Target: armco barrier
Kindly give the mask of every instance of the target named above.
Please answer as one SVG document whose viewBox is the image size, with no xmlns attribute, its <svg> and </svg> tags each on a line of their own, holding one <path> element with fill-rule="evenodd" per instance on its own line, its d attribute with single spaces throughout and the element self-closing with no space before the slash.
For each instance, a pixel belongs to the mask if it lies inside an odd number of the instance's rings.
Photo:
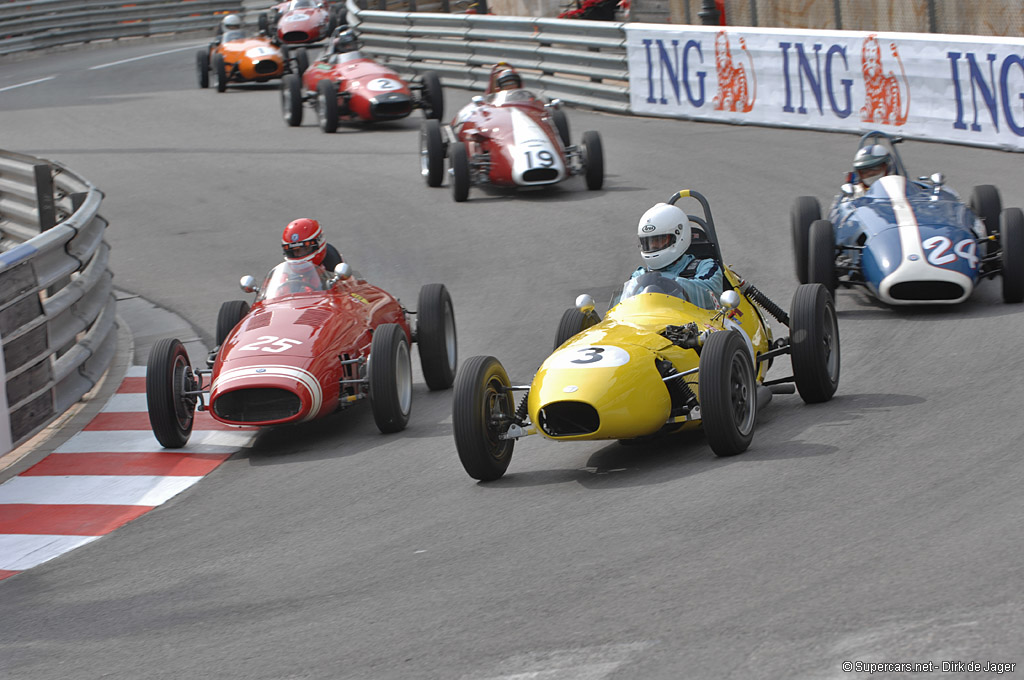
<svg viewBox="0 0 1024 680">
<path fill-rule="evenodd" d="M 225 13 L 242 11 L 242 0 L 15 0 L 0 3 L 0 55 L 58 46 L 104 40 L 214 29 Z"/>
<path fill-rule="evenodd" d="M 436 71 L 446 85 L 478 90 L 485 90 L 491 64 L 506 59 L 520 70 L 526 86 L 550 97 L 574 104 L 621 113 L 629 112 L 629 92 L 625 32 L 621 23 L 459 14 L 390 12 L 362 10 L 349 0 L 347 4 L 350 16 L 358 20 L 357 31 L 367 53 L 385 58 L 389 66 L 408 74 Z"/>
<path fill-rule="evenodd" d="M 26 441 L 76 402 L 98 382 L 114 357 L 116 338 L 116 307 L 108 261 L 109 247 L 103 239 L 107 223 L 98 213 L 103 194 L 99 189 L 60 164 L 0 150 L 0 340 L 2 344 L 6 407 L 0 417 L 9 423 L 9 441 L 3 441 L 4 428 L 0 426 L 0 454 Z"/>
</svg>

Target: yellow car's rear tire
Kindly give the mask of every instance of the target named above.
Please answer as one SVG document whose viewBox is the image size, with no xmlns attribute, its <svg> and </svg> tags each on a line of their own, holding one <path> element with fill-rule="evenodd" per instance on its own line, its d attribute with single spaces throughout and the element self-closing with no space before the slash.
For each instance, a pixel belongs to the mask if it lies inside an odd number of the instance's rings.
<svg viewBox="0 0 1024 680">
<path fill-rule="evenodd" d="M 569 339 L 586 329 L 592 327 L 600 321 L 599 315 L 594 310 L 589 314 L 585 314 L 576 308 L 569 308 L 564 312 L 557 330 L 554 348 L 555 350 Z"/>
</svg>

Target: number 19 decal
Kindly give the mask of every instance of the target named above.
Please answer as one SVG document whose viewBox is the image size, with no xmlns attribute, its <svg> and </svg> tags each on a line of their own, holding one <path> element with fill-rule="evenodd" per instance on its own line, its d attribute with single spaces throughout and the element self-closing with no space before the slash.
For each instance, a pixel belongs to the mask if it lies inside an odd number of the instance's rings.
<svg viewBox="0 0 1024 680">
<path fill-rule="evenodd" d="M 547 368 L 571 368 L 612 367 L 624 365 L 629 361 L 629 353 L 624 349 L 613 346 L 587 346 L 568 348 L 560 351 L 550 357 L 546 363 Z"/>
<path fill-rule="evenodd" d="M 526 161 L 529 168 L 541 167 L 546 168 L 552 167 L 555 162 L 555 158 L 551 151 L 547 150 L 543 150 L 536 152 L 536 161 L 534 158 L 534 152 L 528 151 L 525 152 Z"/>
<path fill-rule="evenodd" d="M 276 336 L 260 336 L 257 341 L 238 348 L 238 351 L 252 350 L 277 353 L 285 351 L 299 345 L 303 344 L 301 341 L 287 338 L 280 338 Z"/>
</svg>

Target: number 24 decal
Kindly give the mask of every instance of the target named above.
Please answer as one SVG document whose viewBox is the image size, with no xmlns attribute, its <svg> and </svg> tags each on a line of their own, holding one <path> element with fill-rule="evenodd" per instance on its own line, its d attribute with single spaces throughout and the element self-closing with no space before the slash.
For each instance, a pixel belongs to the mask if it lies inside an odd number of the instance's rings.
<svg viewBox="0 0 1024 680">
<path fill-rule="evenodd" d="M 930 264 L 940 266 L 955 262 L 959 256 L 967 261 L 971 269 L 977 269 L 979 260 L 976 250 L 976 242 L 971 239 L 965 239 L 953 245 L 952 241 L 948 238 L 943 236 L 935 236 L 922 241 L 923 248 L 928 251 L 927 259 Z"/>
<path fill-rule="evenodd" d="M 295 346 L 303 344 L 301 341 L 287 338 L 280 338 L 276 336 L 260 336 L 257 341 L 246 345 L 239 348 L 239 351 L 247 350 L 271 352 L 277 353 L 285 351 Z"/>
</svg>

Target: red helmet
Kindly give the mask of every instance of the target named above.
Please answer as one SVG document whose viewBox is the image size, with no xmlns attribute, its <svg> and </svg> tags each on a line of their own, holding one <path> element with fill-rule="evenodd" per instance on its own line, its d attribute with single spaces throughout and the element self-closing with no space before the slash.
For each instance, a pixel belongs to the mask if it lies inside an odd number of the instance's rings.
<svg viewBox="0 0 1024 680">
<path fill-rule="evenodd" d="M 320 224 L 315 219 L 301 218 L 288 223 L 282 235 L 282 248 L 286 259 L 293 261 L 307 261 L 317 265 L 322 265 L 326 252 L 326 244 Z"/>
</svg>

